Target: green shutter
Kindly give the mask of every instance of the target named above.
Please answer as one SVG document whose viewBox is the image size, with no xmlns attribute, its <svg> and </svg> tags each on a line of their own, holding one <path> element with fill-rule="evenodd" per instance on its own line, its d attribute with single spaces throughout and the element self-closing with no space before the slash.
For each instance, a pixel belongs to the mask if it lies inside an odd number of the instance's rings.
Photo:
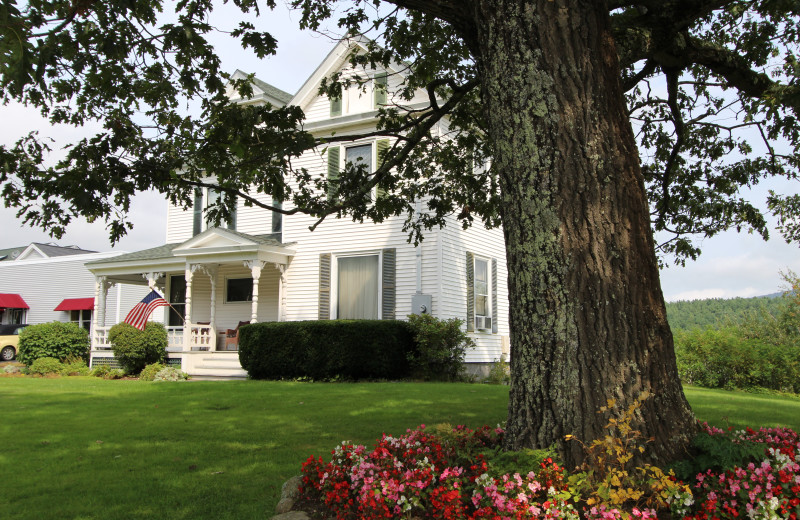
<svg viewBox="0 0 800 520">
<path fill-rule="evenodd" d="M 492 257 L 491 264 L 491 297 L 492 319 L 492 328 L 491 326 L 492 333 L 498 333 L 498 318 L 497 285 L 497 260 Z"/>
<path fill-rule="evenodd" d="M 318 319 L 322 320 L 326 320 L 330 319 L 330 304 L 331 270 L 331 254 L 320 254 L 319 281 L 319 298 Z"/>
<path fill-rule="evenodd" d="M 383 249 L 382 282 L 382 319 L 389 320 L 395 319 L 396 297 L 396 248 Z"/>
<path fill-rule="evenodd" d="M 377 164 L 378 168 L 383 164 L 385 159 L 385 155 L 389 149 L 390 145 L 390 139 L 380 139 L 376 141 L 376 146 Z M 376 192 L 377 198 L 381 198 L 386 196 L 386 189 L 379 185 L 378 186 Z"/>
<path fill-rule="evenodd" d="M 328 191 L 327 195 L 329 201 L 333 200 L 337 197 L 338 191 L 338 182 L 340 170 L 340 146 L 330 146 L 327 151 L 328 157 Z"/>
<path fill-rule="evenodd" d="M 475 320 L 474 309 L 474 255 L 467 251 L 466 256 L 467 270 L 466 268 L 467 288 L 467 331 L 470 332 L 474 331 L 474 324 Z"/>
<path fill-rule="evenodd" d="M 330 117 L 342 116 L 342 98 L 330 98 Z"/>
<path fill-rule="evenodd" d="M 374 77 L 374 99 L 375 109 L 387 103 L 387 89 L 388 81 L 386 72 L 379 72 Z"/>
</svg>

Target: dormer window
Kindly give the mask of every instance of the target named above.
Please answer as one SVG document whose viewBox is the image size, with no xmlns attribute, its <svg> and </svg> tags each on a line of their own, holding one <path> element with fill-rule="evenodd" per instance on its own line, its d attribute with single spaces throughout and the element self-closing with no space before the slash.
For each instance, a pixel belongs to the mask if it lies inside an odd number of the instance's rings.
<svg viewBox="0 0 800 520">
<path fill-rule="evenodd" d="M 382 71 L 375 74 L 371 82 L 367 85 L 365 90 L 357 85 L 352 85 L 348 88 L 343 88 L 342 93 L 340 98 L 330 98 L 330 117 L 336 117 L 344 115 L 368 112 L 379 108 L 387 103 L 388 93 L 388 76 L 386 72 Z"/>
</svg>

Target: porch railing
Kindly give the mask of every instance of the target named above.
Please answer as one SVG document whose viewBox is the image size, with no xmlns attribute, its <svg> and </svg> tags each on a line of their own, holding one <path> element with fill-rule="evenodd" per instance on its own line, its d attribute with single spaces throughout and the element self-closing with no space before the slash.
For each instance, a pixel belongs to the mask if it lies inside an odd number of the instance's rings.
<svg viewBox="0 0 800 520">
<path fill-rule="evenodd" d="M 211 325 L 199 325 L 193 324 L 190 326 L 189 345 L 185 350 L 199 350 L 212 351 L 216 349 L 216 329 Z M 180 326 L 166 326 L 167 334 L 167 352 L 180 352 L 184 350 L 185 339 L 184 332 L 184 327 Z M 94 327 L 92 331 L 92 343 L 91 345 L 93 350 L 110 350 L 112 349 L 109 339 L 109 331 L 111 327 Z"/>
<path fill-rule="evenodd" d="M 200 350 L 213 351 L 216 347 L 216 332 L 214 327 L 210 325 L 202 325 L 192 324 L 190 327 L 190 350 Z"/>
<path fill-rule="evenodd" d="M 107 326 L 101 327 L 94 326 L 92 330 L 92 337 L 91 348 L 94 350 L 111 350 L 112 348 L 109 339 L 109 331 L 111 327 Z"/>
<path fill-rule="evenodd" d="M 184 340 L 184 332 L 183 334 L 184 327 L 180 326 L 166 326 L 167 334 L 167 352 L 179 352 L 183 350 Z"/>
</svg>

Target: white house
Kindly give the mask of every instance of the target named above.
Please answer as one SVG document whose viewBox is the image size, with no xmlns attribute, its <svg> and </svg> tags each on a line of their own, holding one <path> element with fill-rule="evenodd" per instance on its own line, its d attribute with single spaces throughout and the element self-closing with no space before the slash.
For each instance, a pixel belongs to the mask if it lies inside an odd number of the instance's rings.
<svg viewBox="0 0 800 520">
<path fill-rule="evenodd" d="M 74 322 L 89 330 L 93 320 L 95 277 L 84 267 L 86 262 L 94 260 L 105 260 L 121 254 L 117 252 L 100 253 L 81 249 L 75 246 L 59 246 L 55 244 L 31 243 L 31 245 L 0 250 L 0 324 L 33 324 L 53 321 Z M 118 285 L 108 293 L 108 311 L 103 324 L 112 325 L 122 320 L 126 311 L 146 294 L 146 288 L 136 285 Z"/>
<path fill-rule="evenodd" d="M 200 211 L 216 193 L 206 190 L 196 196 L 194 208 L 186 211 L 176 206 L 168 207 L 166 244 L 155 248 L 96 261 L 87 266 L 96 277 L 98 307 L 92 347 L 93 360 L 111 357 L 107 340 L 105 295 L 110 283 L 146 283 L 161 290 L 173 307 L 160 309 L 168 326 L 170 357 L 180 358 L 183 370 L 195 375 L 243 375 L 234 341 L 226 340 L 225 330 L 234 329 L 239 322 L 284 321 L 346 318 L 401 319 L 414 312 L 428 312 L 439 318 L 457 317 L 466 321 L 478 347 L 467 353 L 468 364 L 488 364 L 508 350 L 508 313 L 504 243 L 502 229 L 487 230 L 477 226 L 464 231 L 454 218 L 445 228 L 429 231 L 419 248 L 408 243 L 401 216 L 379 223 L 355 223 L 348 219 L 329 218 L 313 232 L 308 229 L 315 219 L 299 214 L 284 216 L 239 203 L 234 221 L 225 228 L 207 228 Z M 336 103 L 318 94 L 319 81 L 338 70 L 353 73 L 346 58 L 355 42 L 340 42 L 294 96 L 256 80 L 253 99 L 240 102 L 300 105 L 307 117 L 305 128 L 318 136 L 347 135 L 374 129 L 377 106 L 385 92 L 397 87 L 397 70 L 367 70 L 373 80 L 365 93 L 353 87 Z M 330 164 L 339 169 L 348 160 L 359 157 L 375 166 L 380 140 L 366 139 L 304 154 L 294 165 L 319 175 L 326 175 Z M 264 203 L 273 203 L 258 193 Z M 235 77 L 246 76 L 238 70 Z"/>
</svg>

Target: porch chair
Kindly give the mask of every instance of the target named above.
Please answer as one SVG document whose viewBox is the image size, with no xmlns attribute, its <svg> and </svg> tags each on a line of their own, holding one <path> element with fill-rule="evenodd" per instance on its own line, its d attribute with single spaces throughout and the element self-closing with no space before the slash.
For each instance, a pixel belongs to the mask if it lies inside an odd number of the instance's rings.
<svg viewBox="0 0 800 520">
<path fill-rule="evenodd" d="M 240 327 L 250 324 L 250 321 L 240 321 L 237 325 L 235 329 L 227 329 L 226 333 L 225 342 L 225 350 L 238 350 L 239 332 Z"/>
</svg>

